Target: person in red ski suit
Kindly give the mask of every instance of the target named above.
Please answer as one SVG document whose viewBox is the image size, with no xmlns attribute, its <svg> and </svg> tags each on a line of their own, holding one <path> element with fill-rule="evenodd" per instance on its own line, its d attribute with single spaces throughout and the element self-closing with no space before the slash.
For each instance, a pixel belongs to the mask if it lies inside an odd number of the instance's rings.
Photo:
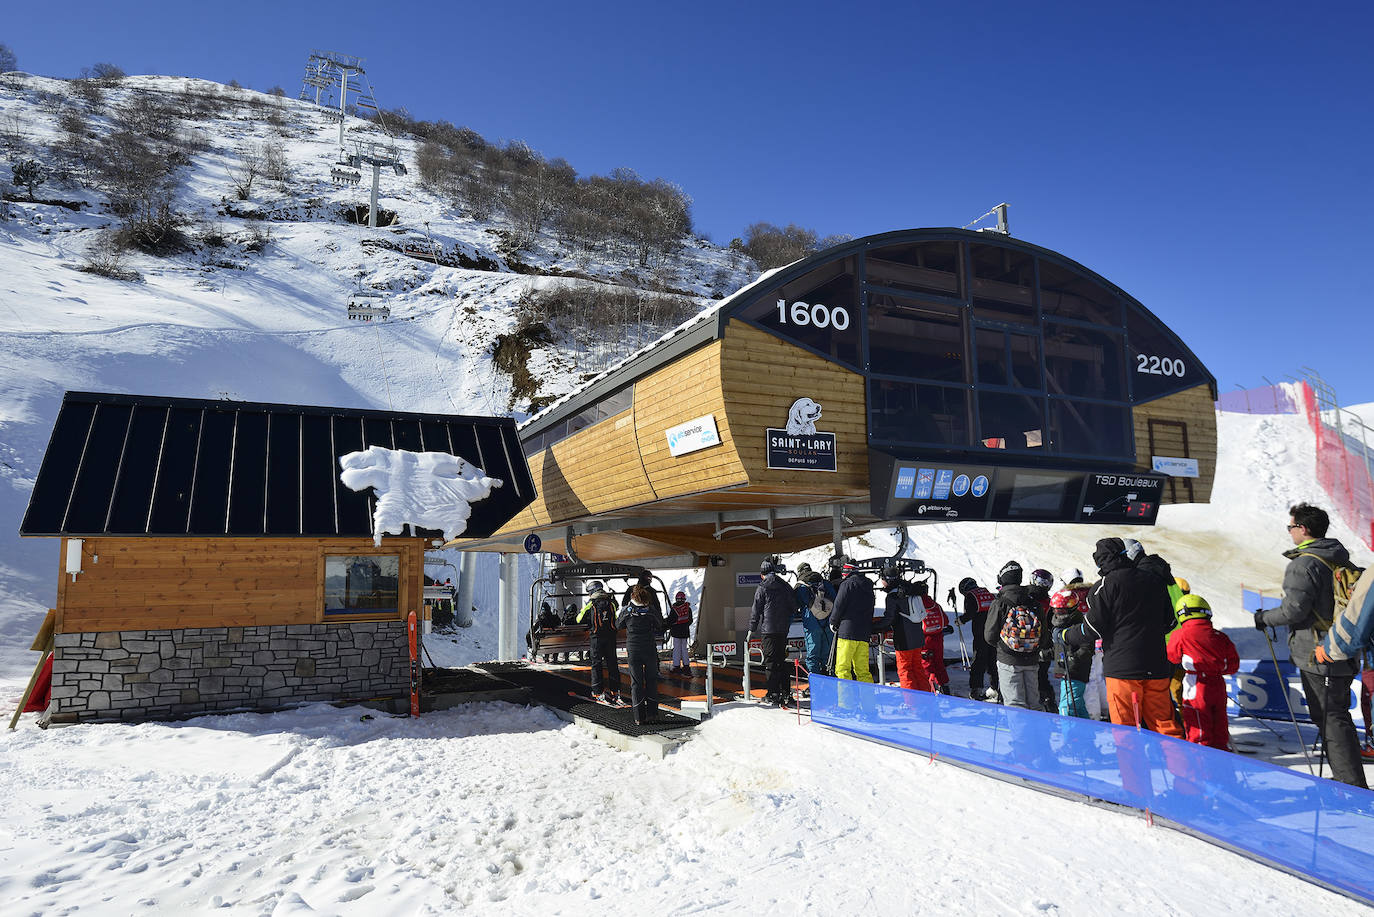
<svg viewBox="0 0 1374 917">
<path fill-rule="evenodd" d="M 1181 712 L 1187 741 L 1225 750 L 1229 748 L 1229 731 L 1227 715 L 1227 688 L 1224 676 L 1235 673 L 1240 665 L 1237 651 L 1230 638 L 1212 626 L 1210 606 L 1200 595 L 1182 595 L 1177 609 L 1180 625 L 1168 638 L 1167 647 L 1168 660 L 1184 669 Z"/>
<path fill-rule="evenodd" d="M 927 685 L 933 679 L 938 687 L 939 693 L 948 693 L 947 687 L 949 680 L 944 661 L 943 647 L 945 635 L 952 631 L 942 607 L 928 595 L 928 584 L 924 581 L 919 581 L 912 584 L 911 589 L 925 607 L 925 615 L 922 622 L 924 637 L 924 650 L 921 655 Z"/>
</svg>

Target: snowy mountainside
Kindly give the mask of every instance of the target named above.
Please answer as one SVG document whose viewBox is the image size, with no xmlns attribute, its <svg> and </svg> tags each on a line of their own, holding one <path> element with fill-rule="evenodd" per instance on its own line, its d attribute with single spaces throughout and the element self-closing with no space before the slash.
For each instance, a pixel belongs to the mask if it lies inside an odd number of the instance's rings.
<svg viewBox="0 0 1374 917">
<path fill-rule="evenodd" d="M 375 229 L 349 222 L 343 212 L 367 203 L 371 170 L 357 187 L 337 187 L 329 178 L 339 156 L 337 126 L 314 104 L 270 97 L 203 81 L 168 77 L 130 77 L 108 89 L 90 123 L 107 130 L 110 111 L 144 93 L 174 106 L 183 93 L 212 98 L 213 116 L 181 123 L 192 151 L 174 205 L 188 218 L 186 250 L 160 257 L 128 251 L 122 266 L 140 276 L 131 282 L 81 271 L 118 227 L 104 197 L 70 176 L 53 146 L 61 143 L 61 113 L 81 108 L 74 82 L 11 73 L 0 79 L 0 137 L 5 163 L 34 157 L 50 172 L 32 197 L 86 204 L 80 209 L 25 200 L 11 188 L 7 221 L 0 221 L 0 479 L 0 672 L 18 673 L 32 664 L 24 650 L 55 593 L 56 541 L 19 539 L 16 534 L 64 390 L 85 390 L 442 413 L 507 414 L 513 405 L 511 378 L 493 365 L 493 343 L 519 325 L 515 304 L 527 290 L 565 282 L 560 275 L 575 273 L 633 289 L 637 284 L 690 292 L 703 306 L 723 280 L 730 289 L 752 280 L 729 254 L 703 240 L 688 240 L 675 255 L 647 272 L 611 248 L 600 258 L 567 254 L 549 235 L 538 235 L 521 255 L 523 274 L 511 272 L 498 250 L 503 221 L 474 221 L 419 184 L 414 170 L 382 176 L 379 209 L 396 213 L 396 225 Z M 546 399 L 567 392 L 583 377 L 643 343 L 632 333 L 583 348 L 560 343 L 530 352 L 529 367 Z M 249 199 L 238 201 L 232 187 L 250 149 L 280 143 L 293 176 L 285 182 L 258 180 Z M 453 267 L 407 256 L 396 250 L 404 241 L 426 245 L 496 270 Z M 392 310 L 389 322 L 348 321 L 345 306 L 361 292 Z M 349 118 L 347 135 L 391 143 L 373 124 Z M 400 161 L 413 162 L 416 143 L 403 136 L 394 140 Z M 647 341 L 659 331 L 638 331 Z"/>
</svg>

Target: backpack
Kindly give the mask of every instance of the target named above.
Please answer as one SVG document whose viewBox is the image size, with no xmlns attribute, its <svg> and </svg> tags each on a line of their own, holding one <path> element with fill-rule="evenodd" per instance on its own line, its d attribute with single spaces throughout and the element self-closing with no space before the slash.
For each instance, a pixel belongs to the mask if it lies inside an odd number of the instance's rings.
<svg viewBox="0 0 1374 917">
<path fill-rule="evenodd" d="M 999 634 L 1001 640 L 1013 653 L 1029 653 L 1038 650 L 1041 639 L 1041 615 L 1039 609 L 1026 604 L 1017 604 L 1008 610 Z"/>
<path fill-rule="evenodd" d="M 916 595 L 906 596 L 908 607 L 908 613 L 904 616 L 914 624 L 923 624 L 927 614 L 927 610 L 921 596 Z"/>
<path fill-rule="evenodd" d="M 822 585 L 814 589 L 815 599 L 810 610 L 811 615 L 818 620 L 827 620 L 834 609 L 834 602 Z"/>
<path fill-rule="evenodd" d="M 1351 600 L 1364 569 L 1347 562 L 1333 564 L 1317 554 L 1306 552 L 1300 552 L 1299 556 L 1309 556 L 1318 560 L 1332 572 L 1334 605 L 1331 620 L 1326 620 L 1314 612 L 1317 633 L 1319 640 L 1332 626 L 1334 619 L 1340 617 L 1350 604 Z"/>
<path fill-rule="evenodd" d="M 1370 596 L 1374 589 L 1374 576 L 1367 578 L 1359 577 L 1350 594 L 1345 608 L 1337 612 L 1324 640 L 1327 655 L 1336 662 L 1359 657 L 1368 652 L 1374 652 L 1374 596 Z"/>
</svg>

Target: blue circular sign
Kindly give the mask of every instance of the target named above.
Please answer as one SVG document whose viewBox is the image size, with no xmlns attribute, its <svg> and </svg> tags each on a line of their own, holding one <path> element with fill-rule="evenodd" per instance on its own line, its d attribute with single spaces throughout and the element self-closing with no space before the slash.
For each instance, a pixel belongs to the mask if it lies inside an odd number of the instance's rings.
<svg viewBox="0 0 1374 917">
<path fill-rule="evenodd" d="M 952 494 L 957 497 L 962 497 L 968 492 L 970 485 L 970 477 L 964 474 L 960 474 L 954 480 L 952 486 Z"/>
<path fill-rule="evenodd" d="M 530 533 L 524 541 L 524 547 L 527 553 L 532 555 L 538 553 L 542 546 L 542 542 L 537 534 Z"/>
<path fill-rule="evenodd" d="M 974 497 L 981 497 L 987 492 L 989 485 L 989 481 L 987 477 L 982 474 L 973 479 L 971 486 L 971 492 Z"/>
</svg>

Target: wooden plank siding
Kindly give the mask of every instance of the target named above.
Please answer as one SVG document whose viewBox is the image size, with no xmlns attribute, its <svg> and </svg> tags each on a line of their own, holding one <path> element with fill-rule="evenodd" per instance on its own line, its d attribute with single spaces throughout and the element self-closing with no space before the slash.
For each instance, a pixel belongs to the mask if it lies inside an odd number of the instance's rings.
<svg viewBox="0 0 1374 917">
<path fill-rule="evenodd" d="M 161 538 L 86 538 L 82 545 L 82 572 L 74 579 L 61 570 L 57 606 L 57 633 L 68 633 L 264 625 L 312 624 L 323 621 L 325 555 L 400 555 L 399 617 L 421 609 L 424 541 L 416 538 L 388 539 L 377 549 L 371 539 L 305 538 Z M 63 539 L 60 556 L 65 559 L 67 539 Z"/>
<path fill-rule="evenodd" d="M 657 499 L 680 497 L 748 483 L 748 472 L 739 455 L 722 386 L 723 352 L 729 347 L 725 340 L 717 340 L 658 370 L 636 385 L 634 404 L 636 434 L 644 467 Z M 676 457 L 670 453 L 666 433 L 670 428 L 705 415 L 713 416 L 721 441 L 719 445 Z"/>
<path fill-rule="evenodd" d="M 1192 494 L 1195 502 L 1209 502 L 1216 472 L 1217 458 L 1217 426 L 1214 400 L 1210 386 L 1204 383 L 1193 388 L 1135 406 L 1133 416 L 1138 470 L 1149 471 L 1152 466 L 1148 426 L 1150 418 L 1186 424 L 1189 448 L 1187 457 L 1198 460 L 1199 478 L 1193 480 Z M 1163 502 L 1172 502 L 1167 486 Z"/>
<path fill-rule="evenodd" d="M 854 500 L 868 498 L 867 406 L 864 377 L 735 319 L 730 321 L 724 339 L 721 375 L 728 419 L 736 440 L 736 448 L 748 474 L 749 488 Z M 791 404 L 800 397 L 810 397 L 821 405 L 823 413 L 816 429 L 835 433 L 837 446 L 837 473 L 767 469 L 765 429 L 785 427 Z M 758 499 L 760 506 L 776 503 L 776 499 Z"/>
</svg>

